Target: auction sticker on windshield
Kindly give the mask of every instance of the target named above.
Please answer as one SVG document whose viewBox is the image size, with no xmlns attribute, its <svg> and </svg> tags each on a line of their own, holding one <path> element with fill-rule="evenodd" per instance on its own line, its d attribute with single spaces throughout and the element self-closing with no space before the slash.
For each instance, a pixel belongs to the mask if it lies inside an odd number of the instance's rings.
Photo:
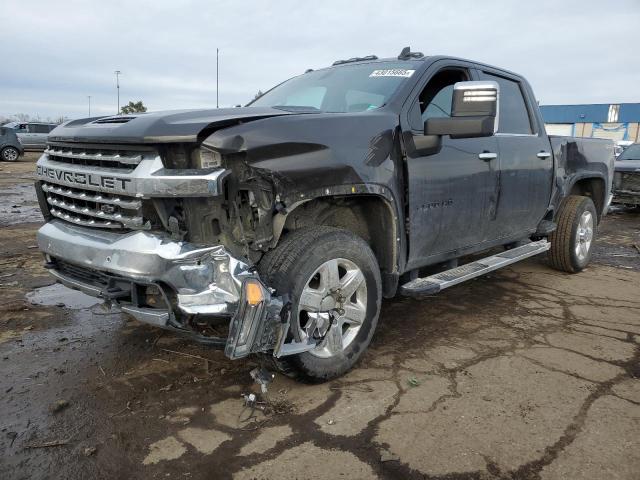
<svg viewBox="0 0 640 480">
<path fill-rule="evenodd" d="M 368 77 L 405 77 L 407 78 L 412 76 L 415 70 L 403 69 L 385 69 L 381 70 L 374 70 Z"/>
</svg>

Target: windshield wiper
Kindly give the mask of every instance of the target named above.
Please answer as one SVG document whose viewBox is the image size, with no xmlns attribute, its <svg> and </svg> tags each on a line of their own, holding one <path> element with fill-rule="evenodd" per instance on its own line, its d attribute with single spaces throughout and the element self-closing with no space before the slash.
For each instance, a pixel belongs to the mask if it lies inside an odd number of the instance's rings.
<svg viewBox="0 0 640 480">
<path fill-rule="evenodd" d="M 317 108 L 310 106 L 283 105 L 275 105 L 270 108 L 278 109 L 291 112 L 297 112 L 318 113 L 322 111 Z"/>
</svg>

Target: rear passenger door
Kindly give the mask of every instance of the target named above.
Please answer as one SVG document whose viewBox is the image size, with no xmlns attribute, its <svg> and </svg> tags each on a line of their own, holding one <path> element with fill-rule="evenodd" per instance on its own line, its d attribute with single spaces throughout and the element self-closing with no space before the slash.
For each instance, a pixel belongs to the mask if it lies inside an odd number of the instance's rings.
<svg viewBox="0 0 640 480">
<path fill-rule="evenodd" d="M 548 207 L 551 194 L 552 183 L 553 161 L 549 140 L 536 114 L 536 106 L 531 103 L 533 96 L 527 84 L 517 77 L 496 71 L 482 70 L 480 74 L 483 80 L 496 81 L 499 86 L 499 124 L 496 138 L 498 142 L 500 175 L 497 208 L 494 219 L 491 223 L 491 237 L 496 238 L 508 237 L 520 234 L 525 235 L 532 233 L 544 217 Z"/>
</svg>

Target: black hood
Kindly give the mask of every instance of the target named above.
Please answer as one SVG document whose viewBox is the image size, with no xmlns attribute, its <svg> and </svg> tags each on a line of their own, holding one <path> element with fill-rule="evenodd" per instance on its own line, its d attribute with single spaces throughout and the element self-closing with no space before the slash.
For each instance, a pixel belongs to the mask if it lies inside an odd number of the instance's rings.
<svg viewBox="0 0 640 480">
<path fill-rule="evenodd" d="M 138 143 L 197 142 L 200 134 L 209 133 L 214 129 L 260 119 L 276 116 L 289 115 L 294 113 L 270 108 L 244 107 L 201 110 L 179 110 L 104 117 L 97 117 L 73 120 L 57 127 L 49 134 L 48 141 L 63 142 L 122 143 Z"/>
</svg>

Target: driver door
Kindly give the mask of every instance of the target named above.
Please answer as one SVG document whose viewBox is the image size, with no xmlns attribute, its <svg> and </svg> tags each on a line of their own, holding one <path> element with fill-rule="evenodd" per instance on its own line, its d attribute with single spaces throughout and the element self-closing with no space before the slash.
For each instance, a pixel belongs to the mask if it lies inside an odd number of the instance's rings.
<svg viewBox="0 0 640 480">
<path fill-rule="evenodd" d="M 456 63 L 433 68 L 427 74 L 421 90 L 409 107 L 407 122 L 403 129 L 406 152 L 406 168 L 408 179 L 408 224 L 409 248 L 408 269 L 416 268 L 438 261 L 438 257 L 454 257 L 458 251 L 484 243 L 489 239 L 490 223 L 495 214 L 499 179 L 498 146 L 495 136 L 476 138 L 452 138 L 448 135 L 442 135 L 437 147 L 426 145 L 423 127 L 425 119 L 435 116 L 450 116 L 453 86 L 456 82 L 477 79 L 475 71 L 468 64 Z"/>
</svg>

